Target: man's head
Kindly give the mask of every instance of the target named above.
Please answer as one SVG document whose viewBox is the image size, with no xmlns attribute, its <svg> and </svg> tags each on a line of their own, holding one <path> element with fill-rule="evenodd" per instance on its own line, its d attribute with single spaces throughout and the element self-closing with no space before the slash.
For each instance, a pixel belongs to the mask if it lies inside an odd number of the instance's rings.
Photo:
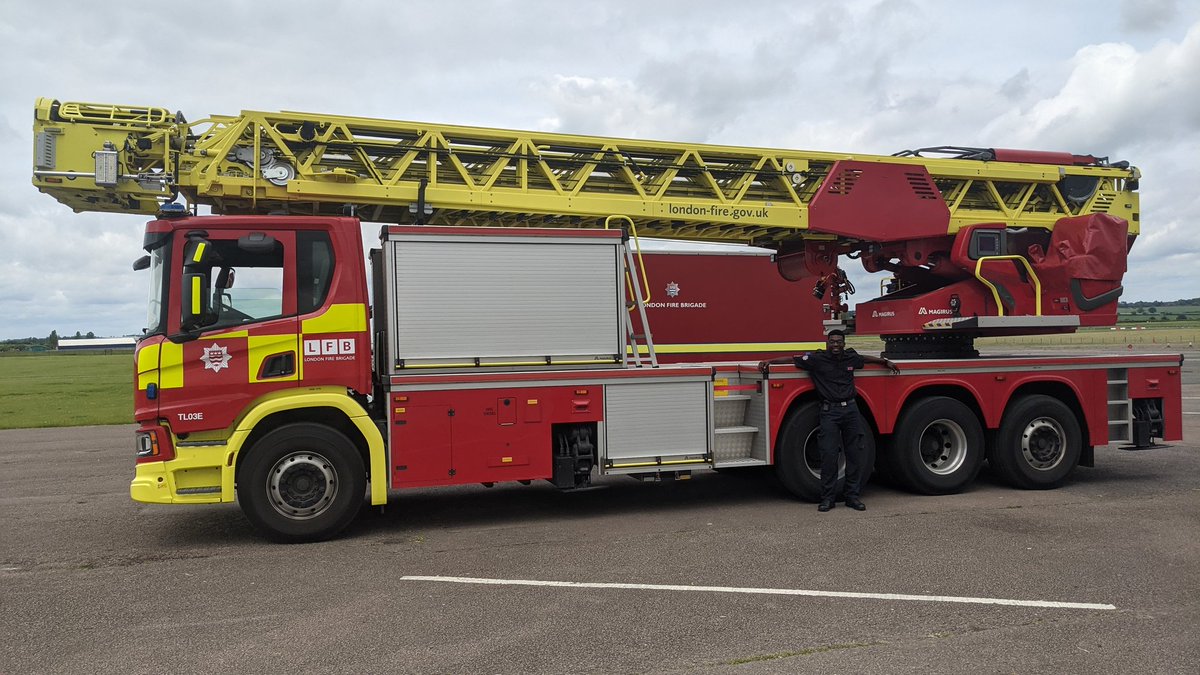
<svg viewBox="0 0 1200 675">
<path fill-rule="evenodd" d="M 839 355 L 844 352 L 845 344 L 845 332 L 839 329 L 835 329 L 830 331 L 827 335 L 826 347 L 829 352 L 834 355 Z"/>
</svg>

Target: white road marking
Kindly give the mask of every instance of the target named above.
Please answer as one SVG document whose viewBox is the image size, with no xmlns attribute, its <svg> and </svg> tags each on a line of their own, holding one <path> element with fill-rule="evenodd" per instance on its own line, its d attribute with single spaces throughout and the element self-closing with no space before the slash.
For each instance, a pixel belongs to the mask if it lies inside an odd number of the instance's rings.
<svg viewBox="0 0 1200 675">
<path fill-rule="evenodd" d="M 1109 604 L 1068 602 L 951 596 L 825 591 L 794 589 L 753 588 L 625 583 L 612 583 L 503 579 L 436 576 L 402 576 L 400 580 L 492 585 L 535 586 L 581 588 L 679 591 L 782 595 L 913 601 L 979 604 L 1072 609 L 1115 610 L 1116 606 Z"/>
<path fill-rule="evenodd" d="M 1200 415 L 1200 412 L 1190 412 L 1184 411 L 1183 414 L 1186 415 Z"/>
</svg>

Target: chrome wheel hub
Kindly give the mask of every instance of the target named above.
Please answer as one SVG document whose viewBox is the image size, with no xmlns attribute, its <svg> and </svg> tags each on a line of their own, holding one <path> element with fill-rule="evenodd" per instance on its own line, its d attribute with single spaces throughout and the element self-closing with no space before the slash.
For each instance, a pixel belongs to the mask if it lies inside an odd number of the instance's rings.
<svg viewBox="0 0 1200 675">
<path fill-rule="evenodd" d="M 318 453 L 310 452 L 294 452 L 283 457 L 273 466 L 269 474 L 267 487 L 271 504 L 278 513 L 290 519 L 303 520 L 318 516 L 329 508 L 337 494 L 337 475 L 328 459 Z"/>
</svg>

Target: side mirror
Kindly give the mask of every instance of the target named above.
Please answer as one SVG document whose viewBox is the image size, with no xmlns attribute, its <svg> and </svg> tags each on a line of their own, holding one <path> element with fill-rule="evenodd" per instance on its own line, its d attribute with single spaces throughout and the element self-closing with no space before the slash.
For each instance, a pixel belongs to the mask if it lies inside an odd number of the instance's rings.
<svg viewBox="0 0 1200 675">
<path fill-rule="evenodd" d="M 181 293 L 182 305 L 181 328 L 186 331 L 194 330 L 212 323 L 214 319 L 211 310 L 209 275 L 205 273 L 184 273 L 182 277 Z"/>
<path fill-rule="evenodd" d="M 133 266 L 133 271 L 139 271 L 147 269 L 150 267 L 151 259 L 149 255 L 145 255 L 134 261 Z"/>
<path fill-rule="evenodd" d="M 222 291 L 233 287 L 236 275 L 234 269 L 229 267 L 222 267 L 218 273 L 215 282 L 216 290 Z"/>
</svg>

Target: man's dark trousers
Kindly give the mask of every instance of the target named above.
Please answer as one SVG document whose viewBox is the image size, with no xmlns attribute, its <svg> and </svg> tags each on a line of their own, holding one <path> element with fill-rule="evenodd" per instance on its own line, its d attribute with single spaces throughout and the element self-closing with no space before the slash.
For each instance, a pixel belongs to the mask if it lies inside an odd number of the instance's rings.
<svg viewBox="0 0 1200 675">
<path fill-rule="evenodd" d="M 863 432 L 856 404 L 851 400 L 845 405 L 823 402 L 819 418 L 819 431 L 818 444 L 821 454 L 821 471 L 822 501 L 834 501 L 837 497 L 836 491 L 839 452 L 844 452 L 846 459 L 846 478 L 843 494 L 847 500 L 858 500 L 860 496 L 861 464 L 863 449 Z"/>
</svg>

